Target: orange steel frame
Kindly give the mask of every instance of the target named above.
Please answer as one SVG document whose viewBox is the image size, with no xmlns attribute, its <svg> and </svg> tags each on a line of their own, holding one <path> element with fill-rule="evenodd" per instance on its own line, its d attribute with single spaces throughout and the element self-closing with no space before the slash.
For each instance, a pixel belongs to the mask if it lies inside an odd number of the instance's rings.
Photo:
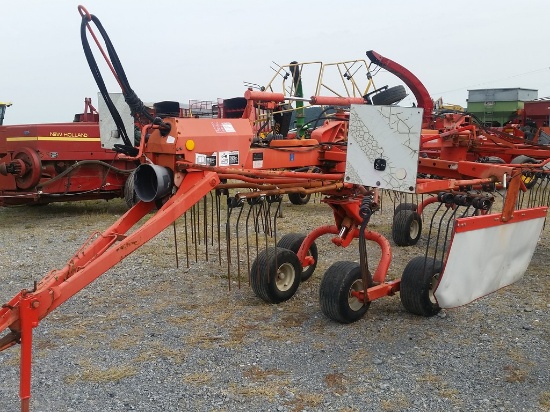
<svg viewBox="0 0 550 412">
<path fill-rule="evenodd" d="M 333 210 L 335 224 L 314 229 L 306 238 L 298 252 L 298 257 L 304 267 L 311 264 L 311 257 L 306 257 L 307 250 L 318 237 L 327 234 L 337 235 L 332 240 L 336 246 L 347 247 L 359 234 L 359 228 L 363 220 L 358 213 L 364 189 L 355 185 L 343 183 L 342 164 L 334 166 L 335 173 L 294 172 L 287 170 L 253 170 L 242 167 L 231 168 L 200 165 L 183 159 L 194 159 L 194 153 L 217 149 L 212 136 L 206 134 L 190 136 L 184 132 L 192 122 L 201 119 L 167 119 L 174 127 L 174 135 L 181 136 L 176 145 L 168 143 L 155 126 L 150 126 L 152 131 L 147 146 L 142 144 L 139 157 L 154 159 L 156 164 L 171 168 L 175 173 L 175 179 L 179 188 L 149 220 L 130 234 L 127 233 L 148 213 L 156 206 L 155 202 L 140 202 L 103 233 L 95 233 L 61 270 L 53 270 L 37 283 L 33 291 L 23 290 L 0 309 L 0 332 L 10 328 L 10 333 L 0 339 L 0 350 L 21 342 L 21 359 L 20 394 L 23 412 L 29 410 L 32 349 L 32 331 L 44 317 L 163 230 L 194 205 L 211 190 L 219 186 L 222 179 L 236 179 L 257 186 L 257 195 L 289 192 L 294 190 L 318 192 L 325 192 L 325 201 Z M 513 168 L 496 165 L 464 165 L 460 161 L 455 170 L 455 179 L 427 182 L 419 182 L 418 187 L 423 192 L 432 192 L 443 184 L 448 190 L 473 182 L 491 182 L 497 177 L 501 179 L 513 172 Z M 381 258 L 373 277 L 376 285 L 359 294 L 363 300 L 365 292 L 369 301 L 393 294 L 399 290 L 399 280 L 385 282 L 392 255 L 389 241 L 379 233 L 366 229 L 365 238 L 378 244 L 381 250 Z M 232 121 L 239 133 L 222 139 L 228 147 L 247 148 L 243 156 L 248 157 L 251 130 L 246 131 L 238 118 Z M 330 146 L 321 146 L 314 148 L 319 160 L 332 150 Z M 442 170 L 448 169 L 448 162 L 436 163 L 430 167 Z M 185 148 L 186 138 L 194 138 L 195 144 L 192 150 Z M 477 174 L 492 177 L 472 179 L 465 176 Z M 301 159 L 311 166 L 309 153 Z M 296 151 L 296 158 L 300 161 L 300 151 Z"/>
</svg>

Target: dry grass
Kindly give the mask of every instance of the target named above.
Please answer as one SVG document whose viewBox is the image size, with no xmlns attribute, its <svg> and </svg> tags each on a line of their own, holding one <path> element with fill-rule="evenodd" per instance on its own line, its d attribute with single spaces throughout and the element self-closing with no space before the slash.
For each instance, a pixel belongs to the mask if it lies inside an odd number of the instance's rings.
<svg viewBox="0 0 550 412">
<path fill-rule="evenodd" d="M 185 351 L 181 349 L 175 349 L 167 346 L 160 342 L 155 341 L 148 345 L 147 349 L 141 351 L 141 353 L 135 358 L 133 363 L 141 363 L 150 361 L 162 358 L 167 359 L 174 363 L 179 365 L 183 363 L 185 359 Z"/>
<path fill-rule="evenodd" d="M 460 404 L 460 397 L 459 399 L 460 391 L 455 388 L 450 388 L 447 382 L 440 376 L 429 373 L 424 375 L 416 378 L 416 381 L 423 384 L 428 384 L 434 387 L 438 396 L 451 400 L 456 404 Z"/>
<path fill-rule="evenodd" d="M 424 384 L 437 385 L 441 383 L 441 377 L 430 373 L 425 374 L 417 377 L 416 380 L 418 382 Z"/>
<path fill-rule="evenodd" d="M 259 385 L 261 386 L 250 385 L 244 386 L 233 383 L 229 384 L 228 390 L 235 395 L 252 398 L 263 397 L 270 401 L 273 401 L 275 397 L 284 393 L 284 388 L 288 387 L 289 381 L 283 380 L 273 379 L 269 385 Z"/>
<path fill-rule="evenodd" d="M 544 410 L 550 410 L 550 391 L 544 391 L 546 392 L 542 392 L 539 398 L 539 403 L 542 408 L 544 408 Z"/>
<path fill-rule="evenodd" d="M 309 408 L 318 408 L 324 401 L 324 397 L 322 394 L 308 393 L 299 393 L 291 400 L 286 402 L 286 406 L 290 407 L 293 412 L 300 412 L 306 410 Z"/>
<path fill-rule="evenodd" d="M 505 381 L 511 383 L 515 383 L 524 382 L 526 379 L 528 375 L 528 371 L 522 369 L 517 366 L 508 365 L 503 368 L 505 372 Z"/>
<path fill-rule="evenodd" d="M 112 339 L 109 343 L 109 347 L 115 350 L 125 350 L 139 346 L 145 339 L 144 333 L 143 329 L 139 328 L 135 328 L 129 333 L 123 333 L 122 335 Z"/>
<path fill-rule="evenodd" d="M 184 383 L 195 386 L 203 386 L 208 383 L 212 381 L 213 375 L 210 373 L 202 373 L 196 372 L 198 373 L 191 373 L 184 375 L 183 380 Z"/>
<path fill-rule="evenodd" d="M 91 361 L 86 359 L 78 363 L 82 370 L 79 372 L 65 376 L 64 381 L 68 384 L 74 384 L 82 380 L 86 381 L 99 383 L 104 382 L 116 382 L 128 377 L 136 375 L 137 371 L 132 365 L 124 365 L 102 369 L 93 365 Z"/>
<path fill-rule="evenodd" d="M 327 374 L 324 379 L 325 383 L 330 390 L 339 395 L 346 393 L 346 380 L 344 374 L 335 372 L 337 373 Z"/>
<path fill-rule="evenodd" d="M 401 411 L 411 406 L 409 399 L 405 395 L 401 394 L 396 394 L 390 399 L 384 399 L 380 401 L 380 406 L 383 411 L 392 412 L 396 412 Z"/>
<path fill-rule="evenodd" d="M 256 382 L 270 380 L 275 376 L 282 376 L 288 373 L 277 369 L 262 369 L 257 366 L 252 366 L 243 372 L 243 377 Z"/>
<path fill-rule="evenodd" d="M 230 329 L 229 334 L 229 339 L 221 345 L 226 347 L 233 348 L 240 346 L 256 338 L 252 336 L 257 326 L 251 324 L 243 323 L 236 323 L 238 324 Z"/>
</svg>

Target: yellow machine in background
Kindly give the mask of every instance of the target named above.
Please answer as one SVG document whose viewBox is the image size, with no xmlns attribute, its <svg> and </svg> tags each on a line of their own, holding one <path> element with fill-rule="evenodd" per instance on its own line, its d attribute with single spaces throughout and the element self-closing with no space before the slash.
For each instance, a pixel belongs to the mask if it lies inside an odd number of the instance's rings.
<svg viewBox="0 0 550 412">
<path fill-rule="evenodd" d="M 0 125 L 4 124 L 3 123 L 4 115 L 7 107 L 11 106 L 13 104 L 10 102 L 1 102 L 0 100 Z"/>
</svg>

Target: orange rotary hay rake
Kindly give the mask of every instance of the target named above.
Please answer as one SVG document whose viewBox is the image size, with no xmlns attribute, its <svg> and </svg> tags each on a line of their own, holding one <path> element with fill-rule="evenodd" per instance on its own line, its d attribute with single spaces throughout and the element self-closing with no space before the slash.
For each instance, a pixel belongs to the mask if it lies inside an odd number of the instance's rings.
<svg viewBox="0 0 550 412">
<path fill-rule="evenodd" d="M 373 87 L 369 65 L 392 62 L 373 52 L 369 52 L 370 64 L 360 60 L 331 65 L 319 65 L 321 74 L 331 67 L 339 69 L 348 94 L 322 95 L 325 79 L 319 75 L 313 97 L 303 98 L 302 81 L 306 64 L 294 63 L 280 68 L 275 77 L 283 79 L 282 91 L 274 90 L 274 81 L 259 90 L 247 90 L 243 99 L 227 101 L 225 116 L 214 118 L 186 118 L 168 115 L 144 120 L 140 145 L 135 152 L 126 142 L 113 147 L 126 159 L 136 159 L 140 164 L 134 174 L 133 187 L 140 201 L 106 230 L 94 233 L 62 269 L 55 269 L 4 304 L 0 311 L 0 351 L 20 343 L 20 399 L 23 412 L 30 409 L 32 346 L 33 331 L 46 316 L 122 260 L 183 216 L 187 260 L 201 248 L 218 248 L 220 262 L 225 254 L 228 278 L 246 272 L 252 291 L 265 302 L 280 303 L 292 298 L 300 284 L 312 275 L 318 258 L 316 239 L 329 234 L 335 247 L 348 247 L 357 238 L 359 262 L 334 262 L 322 277 L 319 298 L 321 310 L 329 318 L 345 324 L 361 319 L 372 301 L 399 292 L 405 309 L 421 316 L 432 316 L 442 308 L 458 307 L 512 283 L 522 277 L 531 259 L 546 216 L 550 194 L 547 161 L 533 164 L 482 163 L 467 159 L 422 156 L 424 131 L 431 121 L 431 100 L 419 99 L 419 107 L 399 107 L 394 104 L 403 98 L 402 87 L 368 90 Z M 388 280 L 388 270 L 393 257 L 390 241 L 367 225 L 379 209 L 381 192 L 429 198 L 436 206 L 430 220 L 425 252 L 409 262 L 400 279 Z M 318 227 L 308 233 L 277 234 L 277 220 L 281 213 L 281 199 L 284 194 L 319 194 L 332 211 L 335 223 Z M 129 86 L 111 43 L 106 40 L 112 65 L 135 119 L 147 118 L 141 102 Z M 83 36 L 93 22 L 107 37 L 98 19 L 80 6 Z M 381 253 L 377 265 L 370 265 L 367 244 L 377 245 Z M 316 120 L 309 124 L 304 113 L 316 106 L 324 107 Z M 356 82 L 359 69 L 367 72 L 368 87 L 359 89 Z M 524 178 L 527 171 L 537 177 L 536 184 L 527 188 Z M 291 130 L 288 116 L 294 112 L 297 129 Z M 401 78 L 411 85 L 408 71 L 401 70 Z M 414 208 L 401 206 L 409 217 Z M 246 256 L 247 266 L 240 267 Z"/>
</svg>

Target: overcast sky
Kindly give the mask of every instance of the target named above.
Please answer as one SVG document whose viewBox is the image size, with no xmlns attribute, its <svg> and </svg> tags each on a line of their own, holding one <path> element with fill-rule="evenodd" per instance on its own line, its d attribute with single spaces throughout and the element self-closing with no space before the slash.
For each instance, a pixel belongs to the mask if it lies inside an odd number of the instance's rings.
<svg viewBox="0 0 550 412">
<path fill-rule="evenodd" d="M 366 58 L 366 50 L 374 50 L 406 67 L 423 82 L 434 99 L 441 97 L 447 103 L 465 105 L 469 89 L 516 87 L 537 89 L 539 97 L 550 96 L 550 55 L 546 33 L 550 14 L 550 2 L 546 0 L 465 0 L 458 2 L 423 0 L 357 0 L 337 1 L 315 0 L 233 0 L 229 1 L 187 0 L 80 0 L 90 13 L 98 17 L 109 35 L 120 58 L 132 87 L 144 102 L 174 100 L 185 103 L 192 99 L 205 100 L 242 96 L 245 90 L 244 81 L 265 84 L 272 76 L 272 60 L 283 65 L 293 60 L 333 62 Z M 3 57 L 0 68 L 0 101 L 11 101 L 4 124 L 72 121 L 74 114 L 83 110 L 85 97 L 91 97 L 97 107 L 97 88 L 83 54 L 80 36 L 81 18 L 77 10 L 78 2 L 67 0 L 3 0 L 0 12 Z M 121 91 L 110 72 L 102 65 L 102 71 L 110 92 Z M 401 83 L 396 77 L 383 77 L 383 83 L 393 86 Z M 412 95 L 405 103 L 414 102 Z"/>
</svg>

